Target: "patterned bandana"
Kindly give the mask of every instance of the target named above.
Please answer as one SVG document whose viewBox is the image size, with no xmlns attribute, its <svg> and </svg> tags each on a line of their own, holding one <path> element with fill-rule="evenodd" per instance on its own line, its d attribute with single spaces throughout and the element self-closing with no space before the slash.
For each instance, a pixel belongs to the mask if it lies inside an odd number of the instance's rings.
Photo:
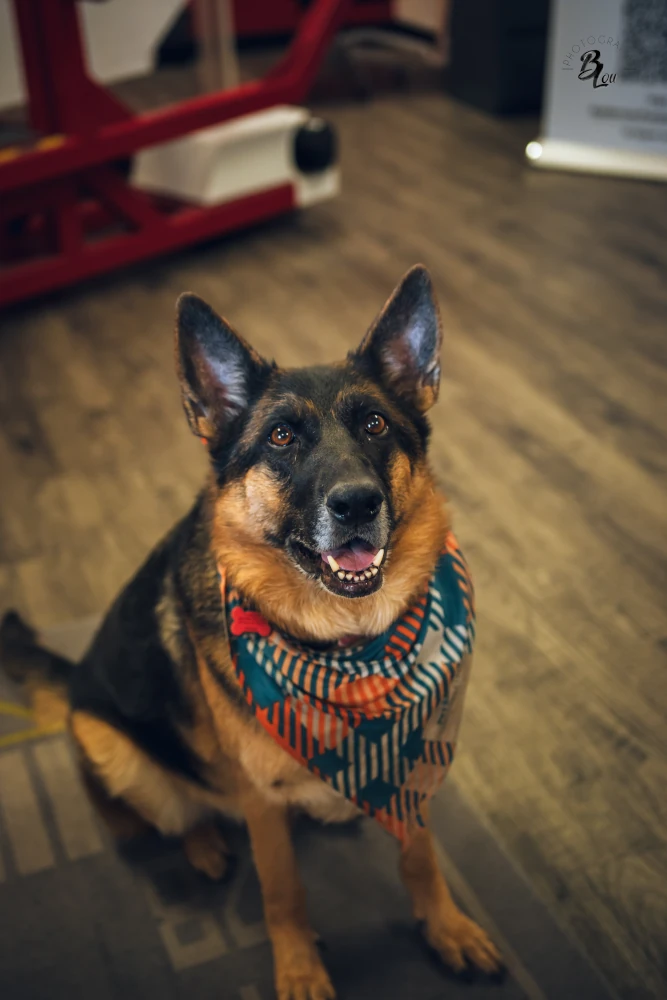
<svg viewBox="0 0 667 1000">
<path fill-rule="evenodd" d="M 233 666 L 253 714 L 280 747 L 375 819 L 401 841 L 407 838 L 412 824 L 423 825 L 422 805 L 433 796 L 452 762 L 461 715 L 475 632 L 473 587 L 467 567 L 454 536 L 450 532 L 431 581 L 414 605 L 382 635 L 367 642 L 327 651 L 310 648 L 276 630 L 260 614 L 247 608 L 235 588 L 227 589 L 221 572 Z"/>
</svg>

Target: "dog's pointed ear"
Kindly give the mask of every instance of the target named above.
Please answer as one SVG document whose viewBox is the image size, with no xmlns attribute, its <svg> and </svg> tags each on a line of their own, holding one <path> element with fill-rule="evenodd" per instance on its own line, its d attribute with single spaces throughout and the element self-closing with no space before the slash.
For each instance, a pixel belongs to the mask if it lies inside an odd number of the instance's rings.
<svg viewBox="0 0 667 1000">
<path fill-rule="evenodd" d="M 176 347 L 176 365 L 180 383 L 183 406 L 191 429 L 197 436 L 212 441 L 237 417 L 247 410 L 256 392 L 260 390 L 273 366 L 258 355 L 240 335 L 204 301 L 192 293 L 184 293 L 177 301 Z"/>
<path fill-rule="evenodd" d="M 353 357 L 371 368 L 372 372 L 399 395 L 412 401 L 419 411 L 424 412 L 437 400 L 440 377 L 440 353 L 442 334 L 439 312 L 430 275 L 424 265 L 416 265 L 407 272 L 374 322 Z"/>
</svg>

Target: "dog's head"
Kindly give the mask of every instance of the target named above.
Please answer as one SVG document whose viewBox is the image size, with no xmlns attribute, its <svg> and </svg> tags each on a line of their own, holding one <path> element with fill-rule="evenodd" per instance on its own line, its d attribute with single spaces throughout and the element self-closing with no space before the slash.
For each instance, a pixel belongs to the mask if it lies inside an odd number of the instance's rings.
<svg viewBox="0 0 667 1000">
<path fill-rule="evenodd" d="M 340 612 L 340 606 L 377 595 L 386 587 L 410 522 L 423 518 L 427 534 L 440 533 L 427 509 L 434 492 L 425 462 L 428 430 L 425 413 L 438 396 L 441 331 L 438 311 L 428 271 L 419 265 L 408 272 L 358 347 L 340 364 L 287 370 L 263 359 L 202 300 L 186 293 L 178 304 L 177 361 L 184 407 L 192 430 L 208 443 L 213 469 L 214 540 L 220 557 L 239 583 L 266 608 L 272 618 L 295 627 L 289 612 L 290 601 L 299 605 L 299 615 L 318 604 L 329 624 L 313 630 L 325 634 L 360 618 Z M 443 539 L 425 539 L 430 558 Z"/>
</svg>

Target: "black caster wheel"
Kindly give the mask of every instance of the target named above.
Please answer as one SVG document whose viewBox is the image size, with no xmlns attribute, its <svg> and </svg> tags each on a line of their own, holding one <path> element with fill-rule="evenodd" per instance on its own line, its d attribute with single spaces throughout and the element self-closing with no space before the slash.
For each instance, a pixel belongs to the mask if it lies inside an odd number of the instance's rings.
<svg viewBox="0 0 667 1000">
<path fill-rule="evenodd" d="M 304 174 L 318 173 L 333 165 L 337 159 L 337 137 L 333 126 L 321 118 L 313 117 L 296 131 L 294 142 L 294 157 L 297 168 Z"/>
</svg>

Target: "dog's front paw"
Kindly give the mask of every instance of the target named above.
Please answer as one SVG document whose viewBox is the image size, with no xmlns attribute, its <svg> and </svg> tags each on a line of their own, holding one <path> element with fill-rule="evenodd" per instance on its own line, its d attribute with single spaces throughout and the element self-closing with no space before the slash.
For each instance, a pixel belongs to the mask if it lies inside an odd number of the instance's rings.
<svg viewBox="0 0 667 1000">
<path fill-rule="evenodd" d="M 335 1000 L 335 991 L 327 972 L 314 948 L 306 952 L 276 957 L 276 970 L 275 975 L 277 1000 Z"/>
<path fill-rule="evenodd" d="M 462 972 L 471 965 L 481 970 L 488 975 L 497 976 L 503 973 L 504 967 L 501 955 L 484 930 L 472 920 L 458 910 L 454 917 L 448 916 L 447 922 L 433 921 L 425 926 L 425 934 L 427 941 L 438 953 L 444 962 L 457 973 Z"/>
</svg>

